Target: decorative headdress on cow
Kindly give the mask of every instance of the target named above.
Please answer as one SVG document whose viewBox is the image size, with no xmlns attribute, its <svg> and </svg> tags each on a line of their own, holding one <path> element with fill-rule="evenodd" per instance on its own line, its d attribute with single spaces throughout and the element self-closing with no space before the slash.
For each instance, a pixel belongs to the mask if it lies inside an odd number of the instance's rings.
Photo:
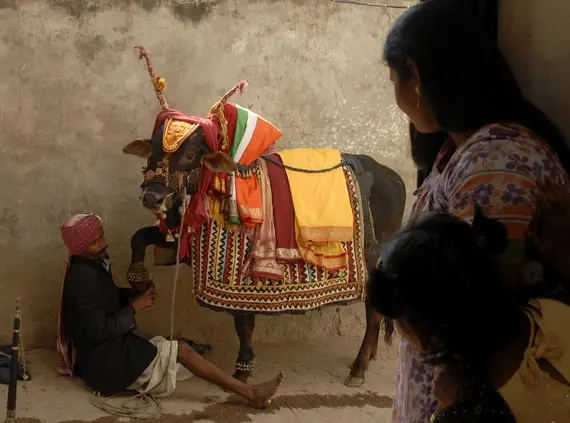
<svg viewBox="0 0 570 423">
<path fill-rule="evenodd" d="M 255 180 L 247 170 L 259 156 L 268 151 L 282 134 L 278 128 L 253 112 L 236 104 L 228 104 L 228 99 L 237 92 L 242 92 L 247 85 L 247 81 L 241 81 L 228 92 L 210 108 L 207 118 L 186 115 L 176 110 L 170 109 L 163 93 L 166 87 L 164 78 L 157 76 L 144 47 L 137 46 L 140 60 L 145 59 L 157 99 L 162 110 L 157 116 L 153 132 L 154 137 L 162 126 L 162 150 L 167 154 L 173 154 L 200 126 L 204 131 L 205 141 L 210 151 L 203 156 L 198 189 L 192 196 L 186 215 L 188 223 L 195 227 L 211 217 L 206 196 L 210 194 L 226 196 L 230 195 L 233 203 L 239 202 L 236 197 L 236 192 L 247 182 L 251 183 Z M 135 140 L 122 150 L 126 153 L 149 158 L 152 154 L 152 140 Z M 255 225 L 256 222 L 234 216 L 235 223 Z M 244 182 L 245 177 L 250 180 Z M 240 174 L 245 169 L 245 174 Z"/>
<path fill-rule="evenodd" d="M 165 153 L 175 153 L 185 140 L 204 122 L 189 122 L 188 119 L 178 119 L 174 118 L 160 119 L 162 113 L 160 113 L 153 131 L 153 135 L 163 124 L 164 126 L 162 141 L 162 148 Z M 227 133 L 227 121 L 224 115 L 224 109 L 227 104 L 228 99 L 237 92 L 243 93 L 244 89 L 248 85 L 246 81 L 240 81 L 235 87 L 230 90 L 218 101 L 211 107 L 207 119 L 215 120 L 218 128 L 216 128 L 220 138 L 220 146 L 222 150 L 228 145 Z M 166 88 L 166 82 L 164 78 L 156 75 L 148 54 L 145 48 L 141 46 L 135 46 L 138 51 L 140 60 L 144 59 L 149 73 L 158 102 L 163 112 L 169 111 L 174 113 L 174 110 L 170 109 L 163 93 Z M 141 156 L 150 156 L 151 152 L 149 140 L 141 140 L 139 139 L 128 145 L 123 151 L 128 154 L 133 154 Z"/>
</svg>

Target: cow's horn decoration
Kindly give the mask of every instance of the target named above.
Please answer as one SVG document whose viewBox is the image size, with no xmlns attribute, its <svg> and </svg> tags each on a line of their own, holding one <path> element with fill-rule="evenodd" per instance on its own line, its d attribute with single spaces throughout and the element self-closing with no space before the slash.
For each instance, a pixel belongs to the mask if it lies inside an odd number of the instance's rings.
<svg viewBox="0 0 570 423">
<path fill-rule="evenodd" d="M 163 110 L 168 108 L 167 102 L 162 92 L 166 89 L 166 83 L 165 79 L 156 75 L 153 67 L 147 52 L 145 48 L 141 46 L 135 46 L 139 53 L 139 60 L 145 59 L 147 66 L 156 95 L 158 101 L 160 106 Z"/>
<path fill-rule="evenodd" d="M 220 141 L 220 145 L 222 150 L 227 148 L 229 144 L 227 133 L 227 121 L 224 114 L 224 105 L 230 97 L 234 95 L 236 92 L 243 93 L 248 84 L 246 80 L 242 80 L 235 86 L 231 89 L 217 102 L 211 107 L 208 116 L 210 119 L 213 118 L 217 119 L 220 125 L 219 137 Z"/>
<path fill-rule="evenodd" d="M 168 153 L 173 153 L 179 148 L 183 141 L 189 137 L 198 126 L 184 121 L 169 119 L 165 123 L 165 128 L 163 136 L 163 150 Z M 243 93 L 248 84 L 244 79 L 231 89 L 218 101 L 209 109 L 208 119 L 217 119 L 220 126 L 219 136 L 221 147 L 223 148 L 227 147 L 229 141 L 227 138 L 227 121 L 224 115 L 224 105 L 228 100 L 232 96 L 237 92 Z M 164 78 L 156 75 L 152 63 L 146 50 L 142 45 L 133 47 L 139 52 L 139 60 L 145 59 L 147 67 L 156 95 L 158 101 L 162 110 L 170 108 L 162 92 L 166 89 L 166 82 Z"/>
</svg>

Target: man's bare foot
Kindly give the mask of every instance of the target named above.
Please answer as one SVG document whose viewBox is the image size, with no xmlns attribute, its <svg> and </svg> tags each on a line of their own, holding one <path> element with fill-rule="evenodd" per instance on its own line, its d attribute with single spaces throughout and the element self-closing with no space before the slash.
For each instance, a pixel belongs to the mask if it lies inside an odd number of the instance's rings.
<svg viewBox="0 0 570 423">
<path fill-rule="evenodd" d="M 249 403 L 253 408 L 262 409 L 267 407 L 270 403 L 272 398 L 276 393 L 284 378 L 283 372 L 281 372 L 276 378 L 270 381 L 256 385 L 252 385 L 252 391 L 251 398 L 249 398 Z"/>
</svg>

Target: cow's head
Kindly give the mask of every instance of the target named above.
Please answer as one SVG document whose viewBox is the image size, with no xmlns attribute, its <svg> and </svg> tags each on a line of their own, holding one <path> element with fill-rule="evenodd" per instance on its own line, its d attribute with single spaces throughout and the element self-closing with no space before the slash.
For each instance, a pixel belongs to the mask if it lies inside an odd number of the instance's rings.
<svg viewBox="0 0 570 423">
<path fill-rule="evenodd" d="M 238 170 L 235 162 L 225 153 L 211 151 L 206 142 L 204 130 L 201 126 L 175 120 L 168 120 L 154 134 L 152 139 L 137 139 L 128 144 L 122 151 L 126 154 L 133 155 L 147 160 L 147 165 L 143 168 L 144 179 L 141 185 L 142 193 L 141 199 L 144 207 L 155 212 L 167 213 L 172 210 L 177 210 L 183 202 L 184 187 L 187 195 L 191 195 L 196 191 L 200 176 L 200 169 L 202 165 L 214 172 L 232 172 Z"/>
<path fill-rule="evenodd" d="M 237 170 L 237 165 L 223 152 L 212 151 L 208 146 L 202 126 L 175 119 L 166 119 L 160 128 L 156 128 L 151 139 L 136 139 L 123 148 L 123 153 L 137 156 L 147 160 L 147 164 L 143 171 L 145 177 L 141 186 L 143 191 L 141 199 L 143 206 L 155 212 L 165 213 L 175 207 L 178 202 L 182 203 L 184 190 L 189 196 L 195 192 L 199 182 L 201 164 L 205 166 L 214 172 L 231 172 Z M 166 88 L 166 82 L 163 78 L 156 75 L 145 47 L 136 46 L 140 60 L 145 60 L 151 81 L 159 104 L 163 111 L 170 109 L 163 93 Z M 237 92 L 242 92 L 247 85 L 247 81 L 240 81 L 237 85 L 227 92 L 210 110 L 211 115 L 217 115 L 230 97 Z"/>
</svg>

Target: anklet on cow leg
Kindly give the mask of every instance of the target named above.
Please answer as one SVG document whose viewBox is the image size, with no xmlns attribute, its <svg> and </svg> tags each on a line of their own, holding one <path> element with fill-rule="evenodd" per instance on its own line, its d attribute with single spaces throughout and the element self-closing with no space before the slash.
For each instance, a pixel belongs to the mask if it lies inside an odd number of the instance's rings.
<svg viewBox="0 0 570 423">
<path fill-rule="evenodd" d="M 241 381 L 246 382 L 252 374 L 255 366 L 255 357 L 252 349 L 244 353 L 240 353 L 236 362 L 235 366 L 236 370 L 234 374 L 235 378 Z"/>
<path fill-rule="evenodd" d="M 242 382 L 247 383 L 247 382 L 252 375 L 254 364 L 253 362 L 236 362 L 236 370 L 233 376 L 236 379 Z M 250 369 L 251 370 L 246 370 L 246 369 Z"/>
<path fill-rule="evenodd" d="M 254 369 L 255 361 L 254 359 L 247 361 L 236 361 L 236 371 L 248 372 L 252 373 Z"/>
<path fill-rule="evenodd" d="M 127 272 L 126 279 L 131 286 L 137 293 L 141 293 L 145 292 L 152 286 L 154 286 L 153 282 L 151 281 L 147 270 L 144 266 L 144 262 L 135 262 L 131 263 Z"/>
</svg>

